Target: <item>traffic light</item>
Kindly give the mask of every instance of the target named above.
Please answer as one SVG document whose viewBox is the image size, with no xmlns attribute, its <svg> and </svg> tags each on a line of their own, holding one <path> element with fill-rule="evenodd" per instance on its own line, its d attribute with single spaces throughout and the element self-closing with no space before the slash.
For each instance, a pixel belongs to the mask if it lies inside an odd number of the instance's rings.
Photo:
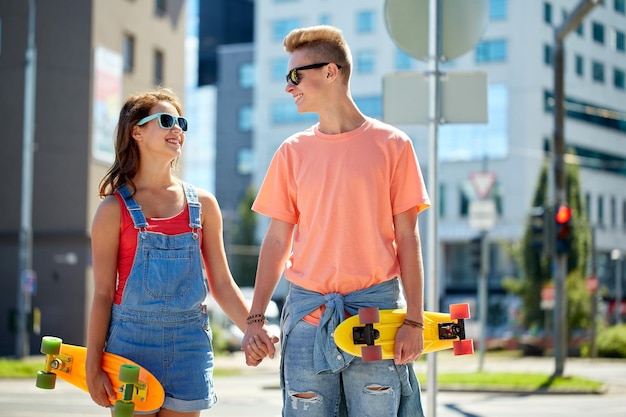
<svg viewBox="0 0 626 417">
<path fill-rule="evenodd" d="M 470 240 L 470 264 L 473 271 L 477 273 L 480 272 L 481 262 L 482 236 L 478 236 Z"/>
<path fill-rule="evenodd" d="M 542 206 L 531 207 L 529 223 L 530 235 L 530 246 L 534 249 L 541 252 L 544 248 L 545 236 L 544 224 L 545 226 L 545 216 L 546 210 Z"/>
<path fill-rule="evenodd" d="M 556 234 L 556 250 L 557 254 L 565 254 L 569 252 L 571 247 L 572 227 L 572 213 L 570 208 L 564 205 L 561 205 L 556 212 L 555 216 L 556 228 L 555 230 Z"/>
</svg>

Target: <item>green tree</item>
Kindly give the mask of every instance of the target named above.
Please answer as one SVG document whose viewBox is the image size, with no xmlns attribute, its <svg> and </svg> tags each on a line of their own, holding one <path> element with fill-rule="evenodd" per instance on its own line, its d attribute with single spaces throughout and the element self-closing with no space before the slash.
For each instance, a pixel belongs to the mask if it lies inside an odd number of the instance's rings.
<svg viewBox="0 0 626 417">
<path fill-rule="evenodd" d="M 578 164 L 566 164 L 566 176 L 567 204 L 572 210 L 572 234 L 571 249 L 568 254 L 566 287 L 568 328 L 570 332 L 576 329 L 585 329 L 589 327 L 590 313 L 590 295 L 586 289 L 585 280 L 588 257 L 590 253 L 591 237 L 589 224 L 581 194 Z M 522 302 L 521 311 L 522 324 L 527 328 L 543 328 L 545 323 L 545 312 L 540 308 L 541 298 L 541 291 L 544 286 L 551 284 L 552 279 L 551 270 L 551 260 L 541 251 L 532 246 L 532 234 L 529 221 L 519 246 L 512 251 L 519 264 L 523 276 L 504 279 L 503 286 L 510 292 L 519 296 Z M 542 207 L 548 210 L 548 165 L 544 164 L 541 169 L 532 203 L 532 207 Z M 554 221 L 554 218 L 546 218 L 546 221 Z"/>
<path fill-rule="evenodd" d="M 250 187 L 242 199 L 238 207 L 238 216 L 232 229 L 231 238 L 231 269 L 234 277 L 239 286 L 244 287 L 254 287 L 258 257 L 258 246 L 255 233 L 256 227 L 256 215 L 251 209 L 256 194 L 254 189 Z"/>
</svg>

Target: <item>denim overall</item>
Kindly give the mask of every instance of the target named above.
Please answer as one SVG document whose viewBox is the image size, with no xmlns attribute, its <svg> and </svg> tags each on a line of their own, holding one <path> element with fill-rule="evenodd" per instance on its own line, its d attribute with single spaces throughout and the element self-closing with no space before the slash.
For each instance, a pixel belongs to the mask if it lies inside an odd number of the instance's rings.
<svg viewBox="0 0 626 417">
<path fill-rule="evenodd" d="M 105 350 L 128 358 L 147 368 L 163 385 L 166 396 L 163 408 L 184 412 L 210 408 L 216 401 L 213 385 L 213 353 L 207 308 L 203 304 L 208 292 L 206 279 L 203 273 L 199 234 L 201 227 L 201 208 L 195 188 L 183 182 L 190 218 L 190 231 L 175 235 L 168 235 L 147 231 L 148 224 L 140 206 L 136 202 L 126 186 L 122 186 L 119 191 L 138 231 L 137 248 L 132 268 L 124 289 L 121 304 L 113 306 L 110 326 Z"/>
</svg>

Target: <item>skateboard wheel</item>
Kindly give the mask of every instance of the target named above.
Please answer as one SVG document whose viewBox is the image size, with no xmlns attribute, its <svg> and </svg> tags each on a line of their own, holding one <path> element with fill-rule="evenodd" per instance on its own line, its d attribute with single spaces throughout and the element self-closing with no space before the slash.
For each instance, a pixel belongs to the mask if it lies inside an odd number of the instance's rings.
<svg viewBox="0 0 626 417">
<path fill-rule="evenodd" d="M 55 387 L 57 375 L 54 373 L 47 373 L 43 371 L 38 371 L 36 379 L 36 387 L 43 389 L 54 389 Z"/>
<path fill-rule="evenodd" d="M 126 402 L 119 400 L 115 402 L 113 417 L 133 417 L 134 413 L 135 404 L 131 402 Z"/>
<path fill-rule="evenodd" d="M 125 364 L 120 366 L 119 379 L 122 383 L 131 384 L 135 384 L 139 381 L 139 377 L 140 369 L 138 366 L 134 365 Z"/>
<path fill-rule="evenodd" d="M 474 347 L 472 339 L 466 339 L 464 340 L 458 340 L 453 342 L 453 352 L 455 356 L 471 354 L 475 353 L 474 352 Z"/>
<path fill-rule="evenodd" d="M 382 360 L 382 350 L 381 346 L 377 345 L 371 346 L 362 346 L 362 358 L 363 362 L 370 362 Z"/>
<path fill-rule="evenodd" d="M 359 320 L 360 324 L 372 324 L 380 322 L 379 315 L 379 309 L 375 307 L 368 307 L 366 308 L 359 308 Z"/>
<path fill-rule="evenodd" d="M 48 355 L 56 355 L 60 353 L 62 343 L 62 339 L 56 337 L 50 336 L 45 336 L 42 338 L 41 349 L 41 353 Z"/>
<path fill-rule="evenodd" d="M 465 303 L 459 304 L 450 304 L 450 315 L 452 320 L 467 319 L 471 318 L 469 304 Z"/>
</svg>

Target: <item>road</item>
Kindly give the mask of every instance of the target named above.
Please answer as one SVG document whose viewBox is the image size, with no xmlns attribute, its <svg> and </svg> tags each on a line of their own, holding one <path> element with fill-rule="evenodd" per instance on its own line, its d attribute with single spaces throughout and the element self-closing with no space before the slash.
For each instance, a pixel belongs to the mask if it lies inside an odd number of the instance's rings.
<svg viewBox="0 0 626 417">
<path fill-rule="evenodd" d="M 526 417 L 530 415 L 538 417 L 562 416 L 575 417 L 598 415 L 605 417 L 624 417 L 626 408 L 626 360 L 567 360 L 566 374 L 576 375 L 603 380 L 607 383 L 607 393 L 600 395 L 576 395 L 493 393 L 437 392 L 437 417 Z M 55 390 L 39 390 L 34 385 L 34 380 L 0 380 L 0 417 L 100 417 L 109 416 L 108 412 L 92 403 L 87 394 L 60 380 Z M 216 378 L 215 383 L 219 401 L 213 409 L 203 411 L 201 417 L 219 416 L 224 417 L 279 417 L 281 408 L 280 390 L 278 389 L 277 360 L 263 364 L 260 368 L 245 368 L 242 375 Z M 546 358 L 527 359 L 487 360 L 485 370 L 533 371 L 548 373 L 552 371 L 552 362 Z M 457 358 L 442 356 L 439 361 L 438 370 L 442 372 L 449 368 L 471 370 L 475 365 L 475 358 Z M 239 366 L 241 358 L 236 355 L 229 358 L 217 358 L 216 365 L 223 368 Z M 426 366 L 420 362 L 417 367 L 420 372 L 420 367 Z M 424 394 L 425 408 L 429 407 Z"/>
</svg>

